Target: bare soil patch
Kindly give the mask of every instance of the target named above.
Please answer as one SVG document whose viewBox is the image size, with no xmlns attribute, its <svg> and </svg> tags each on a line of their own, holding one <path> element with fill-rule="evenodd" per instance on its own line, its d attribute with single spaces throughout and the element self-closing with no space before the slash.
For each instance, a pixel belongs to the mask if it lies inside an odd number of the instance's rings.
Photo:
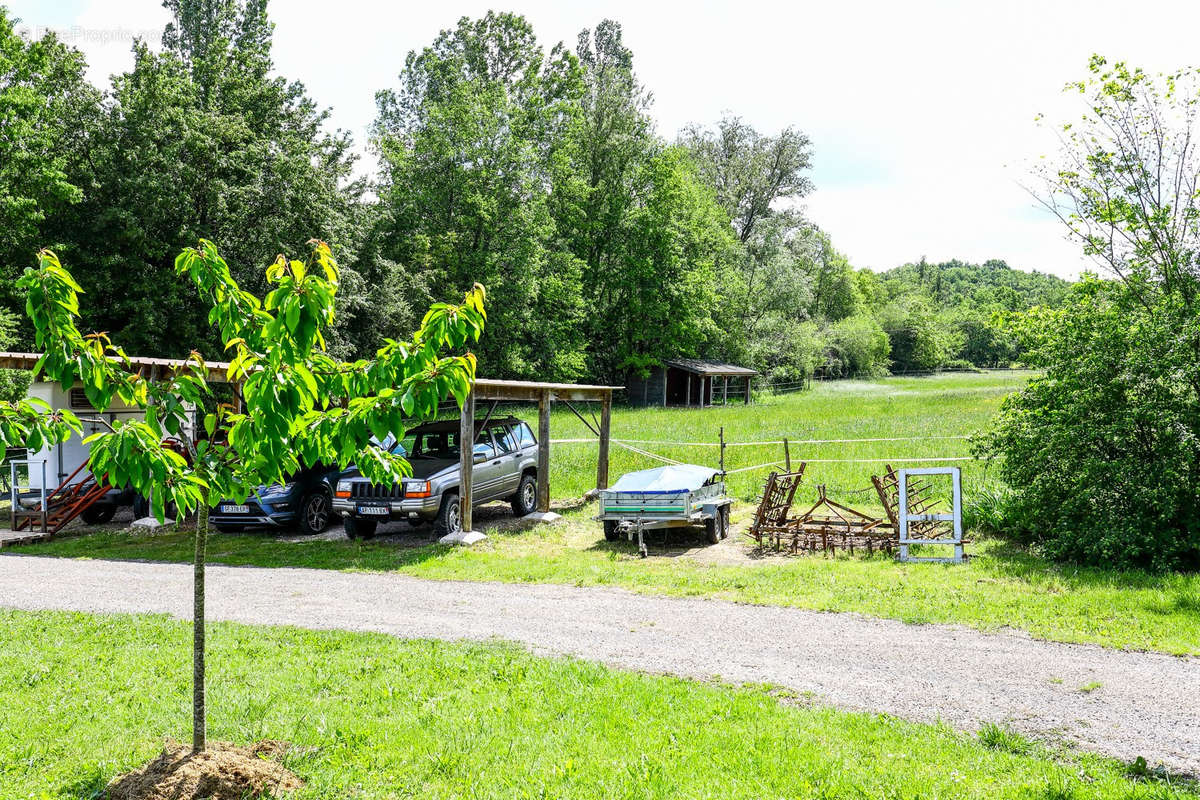
<svg viewBox="0 0 1200 800">
<path fill-rule="evenodd" d="M 144 766 L 115 779 L 107 788 L 109 800 L 242 800 L 294 791 L 302 787 L 302 781 L 278 761 L 289 746 L 282 742 L 266 740 L 247 747 L 240 747 L 229 743 L 211 742 L 204 752 L 193 754 L 190 746 L 169 741 L 159 756 Z"/>
</svg>

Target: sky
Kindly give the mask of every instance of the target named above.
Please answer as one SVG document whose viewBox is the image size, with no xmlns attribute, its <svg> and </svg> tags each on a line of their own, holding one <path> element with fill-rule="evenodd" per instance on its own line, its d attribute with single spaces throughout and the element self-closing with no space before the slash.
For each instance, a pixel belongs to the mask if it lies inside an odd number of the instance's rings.
<svg viewBox="0 0 1200 800">
<path fill-rule="evenodd" d="M 426 45 L 461 16 L 480 16 L 490 8 L 524 13 L 547 48 L 561 41 L 573 46 L 579 31 L 609 17 L 621 23 L 641 81 L 655 96 L 652 111 L 659 133 L 671 140 L 688 123 L 713 124 L 725 113 L 737 114 L 765 134 L 793 125 L 812 139 L 814 192 L 803 203 L 809 218 L 828 232 L 855 266 L 885 269 L 924 257 L 932 261 L 1005 259 L 1011 266 L 1072 277 L 1088 265 L 1054 220 L 1032 198 L 1031 164 L 1057 150 L 1054 136 L 1036 117 L 1059 122 L 1078 118 L 1083 110 L 1062 86 L 1084 77 L 1093 52 L 1155 72 L 1200 65 L 1200 3 L 1187 0 L 1011 0 L 1004 2 L 913 0 L 907 2 L 702 0 L 684 3 L 618 0 L 522 0 L 456 3 L 274 0 L 275 62 L 279 74 L 304 83 L 318 104 L 332 109 L 331 125 L 351 131 L 363 152 L 377 89 L 394 86 L 408 52 Z M 137 35 L 157 46 L 167 14 L 157 0 L 2 0 L 33 34 L 50 27 L 87 55 L 92 82 L 107 87 L 110 75 L 132 66 L 131 39 Z"/>
</svg>

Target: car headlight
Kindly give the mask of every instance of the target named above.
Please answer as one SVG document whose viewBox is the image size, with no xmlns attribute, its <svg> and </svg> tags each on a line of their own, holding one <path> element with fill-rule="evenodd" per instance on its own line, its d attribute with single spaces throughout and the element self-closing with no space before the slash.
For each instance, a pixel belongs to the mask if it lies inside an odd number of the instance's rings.
<svg viewBox="0 0 1200 800">
<path fill-rule="evenodd" d="M 349 498 L 351 495 L 351 489 L 352 483 L 348 480 L 339 480 L 336 487 L 335 496 L 339 498 Z"/>
<path fill-rule="evenodd" d="M 431 485 L 429 481 L 421 482 L 406 482 L 404 486 L 406 498 L 427 498 L 431 496 Z"/>
</svg>

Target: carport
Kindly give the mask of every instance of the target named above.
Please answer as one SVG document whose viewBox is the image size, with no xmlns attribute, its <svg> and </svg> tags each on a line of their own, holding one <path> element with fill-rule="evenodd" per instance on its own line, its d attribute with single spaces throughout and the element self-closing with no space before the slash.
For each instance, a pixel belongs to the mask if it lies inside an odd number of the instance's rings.
<svg viewBox="0 0 1200 800">
<path fill-rule="evenodd" d="M 564 403 L 599 440 L 596 489 L 608 487 L 609 437 L 613 391 L 623 387 L 487 379 L 477 378 L 461 410 L 460 435 L 463 442 L 473 442 L 473 424 L 477 402 L 489 404 L 488 416 L 501 403 L 537 403 L 539 412 L 538 433 L 538 511 L 549 511 L 550 408 L 554 402 Z M 131 357 L 131 369 L 149 380 L 161 380 L 189 364 L 187 360 Z M 462 519 L 464 532 L 471 531 L 473 522 L 471 503 L 471 480 L 473 469 L 470 446 L 461 448 L 460 461 L 462 473 Z M 0 352 L 0 368 L 32 370 L 40 355 L 29 353 Z M 205 362 L 209 382 L 225 382 L 229 364 L 224 362 Z M 589 419 L 576 407 L 577 403 L 599 404 L 599 417 L 592 411 Z M 71 407 L 87 410 L 90 406 L 70 406 L 61 398 L 46 396 L 52 407 Z M 79 458 L 79 463 L 86 463 L 87 455 L 85 451 Z M 53 386 L 46 382 L 47 392 Z M 235 391 L 235 404 L 239 400 Z"/>
<path fill-rule="evenodd" d="M 539 414 L 537 434 L 538 446 L 538 508 L 542 513 L 550 510 L 549 464 L 550 460 L 550 412 L 552 403 L 563 402 L 599 440 L 596 489 L 607 489 L 608 481 L 611 407 L 613 392 L 620 387 L 611 386 L 477 379 L 460 412 L 460 442 L 473 442 L 476 403 L 489 403 L 488 417 L 499 403 L 537 403 Z M 473 467 L 472 448 L 464 445 L 460 449 L 462 524 L 464 533 L 472 531 L 473 521 L 471 490 Z M 599 403 L 599 418 L 592 412 L 590 421 L 576 408 L 575 403 Z"/>
</svg>

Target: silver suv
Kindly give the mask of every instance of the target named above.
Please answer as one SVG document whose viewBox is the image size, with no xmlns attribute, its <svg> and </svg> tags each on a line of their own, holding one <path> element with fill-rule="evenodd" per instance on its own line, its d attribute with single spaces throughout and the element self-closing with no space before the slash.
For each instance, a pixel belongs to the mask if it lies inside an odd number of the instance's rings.
<svg viewBox="0 0 1200 800">
<path fill-rule="evenodd" d="M 337 478 L 332 509 L 343 517 L 346 533 L 351 538 L 369 538 L 374 535 L 378 522 L 406 520 L 415 525 L 432 521 L 439 536 L 461 531 L 460 486 L 460 423 L 455 420 L 423 424 L 410 430 L 403 440 L 384 443 L 395 453 L 406 456 L 412 466 L 413 476 L 391 486 L 373 485 L 353 469 Z M 514 515 L 523 516 L 537 510 L 537 443 L 529 426 L 515 417 L 476 420 L 473 450 L 472 491 L 473 506 L 500 499 L 510 500 Z"/>
</svg>

